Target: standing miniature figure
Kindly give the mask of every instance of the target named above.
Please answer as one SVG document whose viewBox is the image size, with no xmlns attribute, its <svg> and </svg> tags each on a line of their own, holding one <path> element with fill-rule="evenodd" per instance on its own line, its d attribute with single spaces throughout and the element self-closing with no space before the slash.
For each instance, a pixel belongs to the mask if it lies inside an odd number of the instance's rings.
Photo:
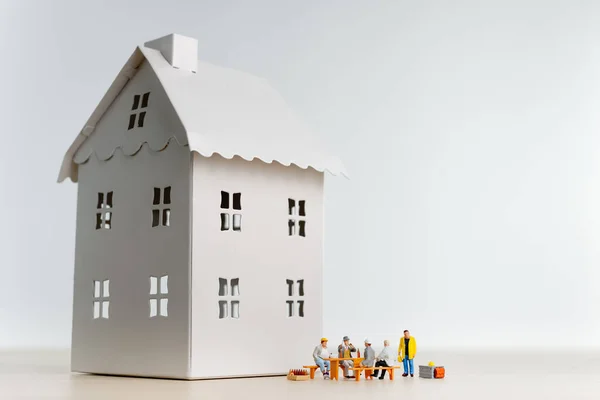
<svg viewBox="0 0 600 400">
<path fill-rule="evenodd" d="M 393 366 L 394 361 L 393 360 L 393 350 L 390 348 L 388 340 L 384 340 L 384 347 L 380 354 L 376 357 L 376 361 L 375 366 L 378 367 L 389 367 Z M 384 379 L 386 372 L 384 368 L 381 373 L 381 377 L 379 377 L 380 381 Z M 377 378 L 379 370 L 374 370 L 373 377 Z"/>
<path fill-rule="evenodd" d="M 321 344 L 315 347 L 313 353 L 313 357 L 316 364 L 320 369 L 323 375 L 323 379 L 330 379 L 329 370 L 330 372 L 330 361 L 326 359 L 330 357 L 329 352 L 327 348 L 328 338 L 321 338 Z"/>
<path fill-rule="evenodd" d="M 338 358 L 353 358 L 351 353 L 357 352 L 356 348 L 351 344 L 348 336 L 343 336 L 343 343 L 338 346 Z M 354 368 L 354 364 L 353 360 L 343 360 L 340 365 L 344 371 L 344 377 L 349 379 L 354 377 L 353 376 L 350 368 Z"/>
<path fill-rule="evenodd" d="M 403 338 L 401 338 L 398 353 L 398 361 L 403 362 L 404 372 L 402 376 L 405 377 L 410 373 L 411 377 L 414 377 L 414 367 L 413 360 L 417 352 L 417 348 L 416 339 L 410 335 L 409 331 L 405 329 Z"/>
</svg>

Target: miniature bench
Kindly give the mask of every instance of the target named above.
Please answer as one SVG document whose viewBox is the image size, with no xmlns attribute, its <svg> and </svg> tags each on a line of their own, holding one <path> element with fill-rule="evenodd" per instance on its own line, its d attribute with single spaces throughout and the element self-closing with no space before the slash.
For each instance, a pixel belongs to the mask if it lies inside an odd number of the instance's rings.
<svg viewBox="0 0 600 400">
<path fill-rule="evenodd" d="M 303 368 L 308 369 L 309 369 L 310 373 L 310 379 L 314 379 L 315 374 L 316 370 L 320 368 L 319 366 L 315 365 L 311 365 L 309 366 L 303 366 Z"/>
<path fill-rule="evenodd" d="M 353 372 L 354 371 L 359 373 L 355 373 L 356 382 L 360 380 L 360 374 L 363 370 L 365 373 L 365 379 L 372 379 L 372 372 L 377 369 L 378 370 L 385 370 L 389 372 L 389 379 L 394 380 L 394 370 L 402 367 L 400 366 L 375 367 L 365 367 L 361 366 L 352 368 Z"/>
</svg>

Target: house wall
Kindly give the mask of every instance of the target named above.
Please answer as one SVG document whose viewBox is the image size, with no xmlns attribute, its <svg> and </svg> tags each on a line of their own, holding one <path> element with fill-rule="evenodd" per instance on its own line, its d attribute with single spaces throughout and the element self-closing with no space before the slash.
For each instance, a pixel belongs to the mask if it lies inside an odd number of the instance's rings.
<svg viewBox="0 0 600 400">
<path fill-rule="evenodd" d="M 189 371 L 189 349 L 190 203 L 190 170 L 191 158 L 188 147 L 172 142 L 161 151 L 154 151 L 145 143 L 139 151 L 125 152 L 119 147 L 110 159 L 103 161 L 95 154 L 82 158 L 87 161 L 80 165 L 78 190 L 72 345 L 72 371 L 124 375 L 186 378 Z M 132 143 L 128 135 L 135 135 L 140 142 L 165 142 L 169 134 L 182 129 L 173 115 L 169 115 L 166 99 L 150 73 L 141 71 L 126 87 L 96 129 L 86 146 L 91 150 L 96 146 L 103 151 L 120 143 Z M 152 88 L 151 104 L 163 104 L 166 109 L 154 110 L 149 114 L 143 128 L 128 131 L 125 116 L 129 115 L 133 94 L 147 91 Z M 168 274 L 168 316 L 150 317 L 150 276 L 159 277 Z M 109 280 L 109 307 L 108 318 L 94 318 L 94 280 Z M 103 211 L 112 213 L 110 229 L 97 229 L 98 194 L 113 191 L 113 206 Z M 171 204 L 153 205 L 154 187 L 163 188 L 171 186 Z M 171 210 L 169 225 L 152 227 L 153 212 L 154 208 L 162 210 L 167 208 Z M 167 116 L 158 124 L 158 113 Z"/>
<path fill-rule="evenodd" d="M 312 362 L 312 351 L 322 335 L 322 265 L 323 239 L 323 174 L 311 169 L 304 170 L 294 166 L 286 167 L 276 163 L 266 164 L 257 160 L 247 162 L 238 157 L 228 160 L 216 155 L 207 159 L 193 152 L 192 312 L 191 378 L 285 374 L 290 369 Z M 288 235 L 288 198 L 306 201 L 306 237 Z M 221 191 L 241 194 L 241 210 L 221 210 Z M 219 278 L 239 279 L 239 295 L 224 297 L 219 295 Z M 221 212 L 230 214 L 241 213 L 241 231 L 230 230 L 221 231 Z M 304 300 L 304 317 L 288 317 L 286 301 L 294 300 L 297 314 L 297 300 Z M 304 281 L 304 296 L 299 296 L 297 284 L 294 290 L 294 297 L 288 297 L 287 279 Z M 228 318 L 219 319 L 219 301 L 228 301 Z M 231 318 L 231 301 L 239 301 L 239 318 Z"/>
</svg>

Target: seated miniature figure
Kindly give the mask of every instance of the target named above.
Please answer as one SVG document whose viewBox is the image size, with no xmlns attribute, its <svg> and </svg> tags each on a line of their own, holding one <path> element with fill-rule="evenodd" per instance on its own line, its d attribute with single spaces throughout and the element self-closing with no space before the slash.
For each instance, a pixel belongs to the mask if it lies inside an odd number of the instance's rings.
<svg viewBox="0 0 600 400">
<path fill-rule="evenodd" d="M 367 337 L 364 342 L 365 343 L 364 360 L 359 364 L 363 367 L 373 367 L 375 363 L 375 353 L 372 347 L 371 346 L 371 342 Z"/>
<path fill-rule="evenodd" d="M 375 367 L 390 367 L 394 365 L 394 355 L 389 344 L 389 340 L 384 340 L 384 348 L 376 358 Z M 381 380 L 383 380 L 387 371 L 383 369 L 379 378 Z M 371 375 L 375 378 L 377 378 L 379 370 L 374 370 L 373 375 Z"/>
<path fill-rule="evenodd" d="M 349 336 L 343 336 L 343 343 L 338 346 L 338 358 L 353 358 L 351 353 L 355 353 L 357 350 L 350 342 Z M 349 379 L 354 377 L 351 368 L 354 368 L 354 360 L 343 360 L 340 364 L 344 372 L 344 377 Z"/>
<path fill-rule="evenodd" d="M 328 338 L 321 338 L 321 344 L 316 346 L 313 352 L 313 358 L 316 364 L 320 369 L 323 375 L 323 379 L 330 379 L 329 370 L 330 372 L 330 361 L 326 359 L 330 357 L 329 352 L 327 348 Z"/>
</svg>

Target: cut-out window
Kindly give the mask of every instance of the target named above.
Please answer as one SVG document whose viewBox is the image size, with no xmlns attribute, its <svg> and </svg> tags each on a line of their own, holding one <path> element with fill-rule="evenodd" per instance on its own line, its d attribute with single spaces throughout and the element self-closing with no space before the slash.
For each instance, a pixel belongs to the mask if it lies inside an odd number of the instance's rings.
<svg viewBox="0 0 600 400">
<path fill-rule="evenodd" d="M 143 127 L 145 119 L 146 113 L 145 109 L 148 107 L 150 92 L 148 92 L 143 95 L 143 97 L 139 94 L 134 95 L 133 102 L 131 111 L 137 111 L 129 115 L 128 131 L 136 127 L 136 117 L 137 119 L 137 127 Z M 140 103 L 140 98 L 142 97 L 141 104 Z M 140 110 L 139 114 L 136 113 Z"/>
<path fill-rule="evenodd" d="M 129 118 L 128 130 L 130 130 L 134 128 L 135 126 L 136 115 L 135 114 L 131 114 Z"/>
<path fill-rule="evenodd" d="M 298 285 L 298 290 L 299 296 L 304 296 L 304 280 L 302 279 L 297 281 Z"/>
<path fill-rule="evenodd" d="M 109 301 L 110 291 L 109 289 L 110 281 L 108 280 L 99 281 L 94 279 L 93 284 L 93 318 L 96 319 L 102 318 L 107 320 L 109 317 L 109 307 L 110 299 Z"/>
<path fill-rule="evenodd" d="M 300 200 L 299 203 L 299 216 L 306 216 L 305 205 L 305 200 Z"/>
<path fill-rule="evenodd" d="M 306 237 L 306 223 L 305 219 L 306 215 L 306 200 L 297 200 L 289 198 L 288 201 L 288 235 L 293 236 L 297 235 L 302 237 Z"/>
<path fill-rule="evenodd" d="M 170 209 L 164 209 L 163 212 L 163 226 L 170 226 Z"/>
<path fill-rule="evenodd" d="M 234 193 L 233 196 L 233 209 L 236 210 L 240 210 L 242 209 L 241 202 L 241 193 Z"/>
<path fill-rule="evenodd" d="M 235 213 L 232 215 L 226 212 L 221 212 L 220 215 L 221 227 L 221 231 L 227 231 L 231 229 L 234 231 L 241 231 L 241 227 L 242 215 L 239 213 Z M 241 199 L 241 193 L 233 193 L 232 196 L 229 192 L 221 191 L 221 195 L 220 208 L 223 210 L 227 210 L 231 209 L 236 210 L 242 210 Z M 230 201 L 230 197 L 232 197 L 232 201 Z M 231 224 L 229 223 L 231 218 Z"/>
<path fill-rule="evenodd" d="M 234 214 L 233 217 L 233 230 L 236 231 L 240 231 L 241 229 L 241 215 L 239 214 Z"/>
<path fill-rule="evenodd" d="M 132 110 L 136 110 L 138 108 L 140 99 L 140 95 L 134 95 L 134 99 L 133 103 Z"/>
<path fill-rule="evenodd" d="M 149 313 L 150 319 L 159 316 L 168 317 L 168 275 L 164 275 L 160 277 L 150 276 L 150 288 Z"/>
<path fill-rule="evenodd" d="M 298 221 L 299 229 L 299 236 L 305 237 L 306 236 L 305 231 L 306 221 L 302 220 L 300 221 Z"/>
<path fill-rule="evenodd" d="M 223 209 L 228 209 L 229 207 L 229 193 L 224 191 L 221 191 L 221 206 L 219 206 Z"/>
<path fill-rule="evenodd" d="M 95 223 L 95 230 L 104 229 L 111 229 L 112 225 L 113 192 L 112 191 L 105 193 L 98 193 L 97 200 L 96 214 Z"/>
<path fill-rule="evenodd" d="M 239 319 L 239 308 L 240 302 L 238 301 L 232 301 L 231 304 L 232 311 L 231 314 L 232 318 L 237 319 Z"/>
<path fill-rule="evenodd" d="M 218 295 L 220 299 L 218 302 L 219 312 L 219 319 L 224 319 L 230 317 L 235 319 L 239 319 L 240 311 L 240 300 L 224 299 L 222 298 L 235 298 L 240 296 L 240 278 L 235 278 L 228 280 L 225 278 L 219 278 L 219 288 Z M 230 306 L 232 312 L 228 312 Z"/>
<path fill-rule="evenodd" d="M 227 296 L 228 294 L 228 292 L 227 279 L 223 278 L 219 278 L 219 296 Z"/>
<path fill-rule="evenodd" d="M 147 112 L 142 112 L 139 114 L 138 121 L 138 127 L 143 127 L 145 117 L 146 113 Z"/>
<path fill-rule="evenodd" d="M 297 297 L 304 297 L 304 279 L 302 279 L 295 281 L 291 279 L 286 279 L 286 283 L 288 292 L 288 297 L 292 298 L 288 300 L 287 299 L 286 304 L 288 317 L 292 317 L 296 315 L 299 317 L 304 317 L 304 300 L 300 300 L 297 298 L 293 298 L 295 297 L 294 293 L 297 293 Z M 295 282 L 297 285 L 297 291 L 294 290 Z M 297 305 L 297 312 L 293 311 L 295 310 L 294 305 Z"/>
<path fill-rule="evenodd" d="M 223 213 L 220 214 L 221 218 L 221 231 L 229 230 L 229 214 Z"/>
<path fill-rule="evenodd" d="M 224 319 L 228 317 L 228 302 L 226 301 L 220 301 L 218 302 L 219 308 L 219 319 Z"/>
<path fill-rule="evenodd" d="M 234 278 L 236 279 L 231 279 L 231 292 L 232 296 L 238 296 L 240 295 L 239 284 L 239 278 Z"/>
<path fill-rule="evenodd" d="M 152 216 L 152 227 L 163 226 L 170 226 L 171 208 L 163 208 L 164 204 L 165 205 L 171 204 L 171 187 L 169 186 L 164 188 L 158 188 L 156 186 L 153 190 L 153 198 L 152 205 L 153 203 Z"/>
<path fill-rule="evenodd" d="M 148 105 L 148 104 L 150 93 L 148 92 L 143 95 L 142 104 L 142 108 L 146 108 Z"/>
<path fill-rule="evenodd" d="M 168 298 L 164 298 L 160 299 L 160 316 L 167 317 L 168 315 Z"/>
<path fill-rule="evenodd" d="M 152 210 L 152 227 L 155 227 L 160 225 L 160 210 L 156 209 L 154 210 Z"/>
</svg>

